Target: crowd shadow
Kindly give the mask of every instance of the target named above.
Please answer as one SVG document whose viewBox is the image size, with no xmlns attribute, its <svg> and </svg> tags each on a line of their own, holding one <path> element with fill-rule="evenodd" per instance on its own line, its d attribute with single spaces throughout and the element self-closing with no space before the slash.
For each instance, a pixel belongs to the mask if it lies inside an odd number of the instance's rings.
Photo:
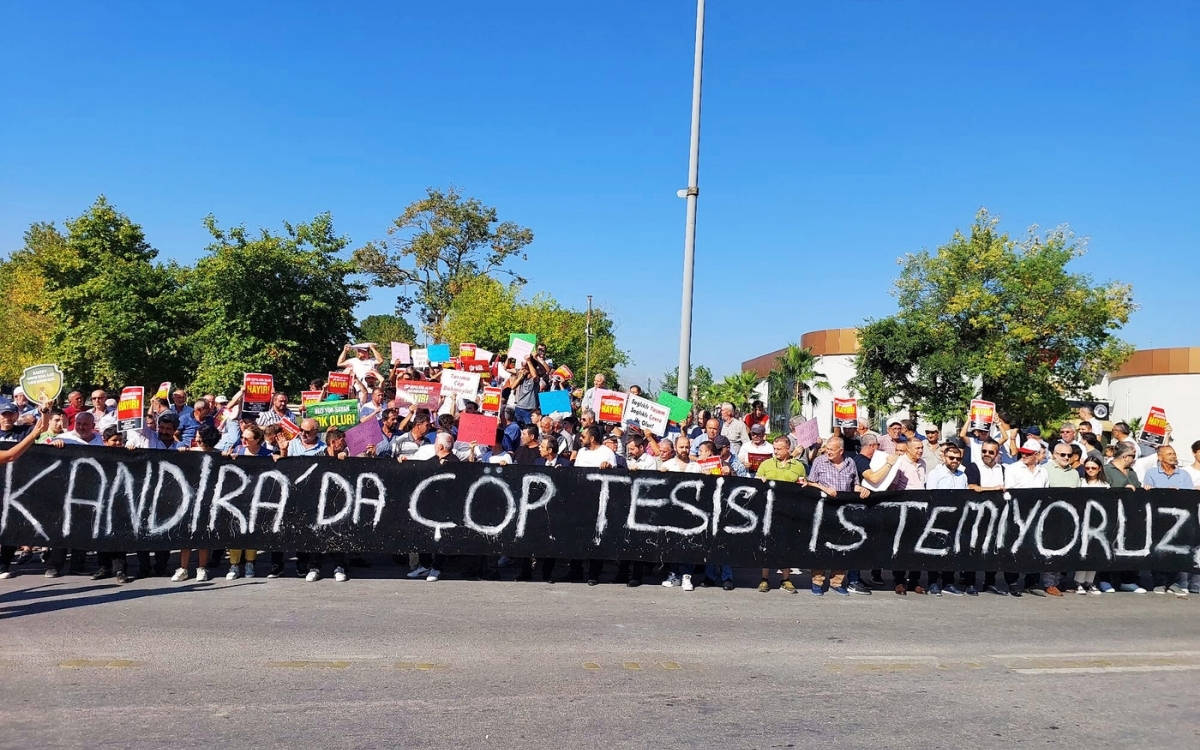
<svg viewBox="0 0 1200 750">
<path fill-rule="evenodd" d="M 17 618 L 26 616 L 118 602 L 126 602 L 144 598 L 185 593 L 197 593 L 222 591 L 243 586 L 265 585 L 266 581 L 249 580 L 217 586 L 215 581 L 149 588 L 135 588 L 115 583 L 106 585 L 86 586 L 62 590 L 58 593 L 70 597 L 55 599 L 42 598 L 6 607 L 0 606 L 0 620 Z M 96 590 L 103 589 L 108 593 L 95 593 L 84 596 L 71 596 L 71 594 Z"/>
</svg>

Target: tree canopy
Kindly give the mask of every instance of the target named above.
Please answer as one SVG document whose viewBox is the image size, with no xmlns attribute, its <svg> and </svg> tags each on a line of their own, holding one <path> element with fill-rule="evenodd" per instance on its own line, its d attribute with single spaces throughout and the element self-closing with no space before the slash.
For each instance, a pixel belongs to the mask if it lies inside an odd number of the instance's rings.
<svg viewBox="0 0 1200 750">
<path fill-rule="evenodd" d="M 566 307 L 548 295 L 538 295 L 526 301 L 520 298 L 520 283 L 505 284 L 488 276 L 479 276 L 464 284 L 447 312 L 441 340 L 452 344 L 470 342 L 497 353 L 507 349 L 509 333 L 536 333 L 539 343 L 545 343 L 550 357 L 558 364 L 567 364 L 576 373 L 576 383 L 581 383 L 585 368 L 587 312 Z M 604 373 L 611 389 L 617 387 L 616 367 L 629 363 L 627 355 L 617 347 L 612 321 L 602 309 L 593 308 L 591 323 L 590 374 Z"/>
<path fill-rule="evenodd" d="M 908 407 L 936 421 L 964 418 L 970 398 L 979 396 L 995 402 L 1019 423 L 1043 423 L 1063 416 L 1068 410 L 1066 400 L 1080 395 L 1127 358 L 1132 348 L 1116 336 L 1134 308 L 1131 286 L 1117 282 L 1094 285 L 1090 276 L 1069 271 L 1069 264 L 1084 254 L 1086 245 L 1065 226 L 1041 234 L 1035 226 L 1020 241 L 996 230 L 997 219 L 981 210 L 967 235 L 957 232 L 936 251 L 905 255 L 895 289 L 899 312 L 860 327 L 856 377 L 851 385 L 875 408 Z"/>
<path fill-rule="evenodd" d="M 445 324 L 453 303 L 471 281 L 479 277 L 507 276 L 520 285 L 526 280 L 506 266 L 512 259 L 526 260 L 524 250 L 533 240 L 533 231 L 509 221 L 499 222 L 497 210 L 473 198 L 463 198 L 455 188 L 444 191 L 430 187 L 425 197 L 408 205 L 387 230 L 388 239 L 368 243 L 354 252 L 354 261 L 380 286 L 401 288 L 396 307 L 397 314 L 406 315 L 415 309 L 426 332 L 436 341 L 447 338 Z"/>
</svg>

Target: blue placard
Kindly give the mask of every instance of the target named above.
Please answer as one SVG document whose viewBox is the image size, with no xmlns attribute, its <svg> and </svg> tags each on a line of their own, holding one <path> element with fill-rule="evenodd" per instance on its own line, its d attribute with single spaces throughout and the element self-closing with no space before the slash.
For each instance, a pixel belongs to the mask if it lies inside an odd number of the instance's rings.
<svg viewBox="0 0 1200 750">
<path fill-rule="evenodd" d="M 571 413 L 570 392 L 564 389 L 562 390 L 547 391 L 539 393 L 539 406 L 543 415 L 548 415 L 556 412 Z"/>
<path fill-rule="evenodd" d="M 428 347 L 428 358 L 430 362 L 443 363 L 448 362 L 451 358 L 449 344 L 433 344 Z"/>
</svg>

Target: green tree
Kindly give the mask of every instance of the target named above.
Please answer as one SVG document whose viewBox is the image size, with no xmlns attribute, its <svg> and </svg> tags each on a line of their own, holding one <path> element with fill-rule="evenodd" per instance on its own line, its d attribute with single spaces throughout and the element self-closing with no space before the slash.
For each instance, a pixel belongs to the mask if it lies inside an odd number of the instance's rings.
<svg viewBox="0 0 1200 750">
<path fill-rule="evenodd" d="M 0 263 L 0 382 L 13 383 L 17 381 L 26 367 L 44 362 L 48 352 L 53 322 L 47 311 L 48 303 L 45 279 L 36 260 L 27 248 L 16 252 L 9 258 Z M 47 244 L 26 234 L 26 246 L 47 249 Z M 64 240 L 56 231 L 51 237 L 58 248 Z M 29 232 L 37 231 L 47 225 L 34 225 Z"/>
<path fill-rule="evenodd" d="M 390 342 L 415 343 L 417 338 L 417 333 L 411 324 L 402 317 L 394 315 L 369 315 L 360 322 L 359 327 L 363 340 L 377 343 L 384 356 L 388 356 Z"/>
<path fill-rule="evenodd" d="M 869 322 L 861 330 L 855 387 L 870 404 L 905 405 L 937 422 L 964 418 L 969 399 L 978 395 L 995 402 L 1018 423 L 1045 423 L 1067 414 L 1066 399 L 1077 397 L 1126 359 L 1132 348 L 1115 336 L 1134 308 L 1130 285 L 1114 282 L 1095 286 L 1088 275 L 1070 272 L 1067 265 L 1085 253 L 1084 244 L 1065 226 L 1040 235 L 1035 227 L 1020 241 L 996 231 L 997 220 L 981 210 L 967 236 L 956 231 L 949 242 L 934 251 L 906 255 L 895 289 L 900 311 L 888 318 Z"/>
<path fill-rule="evenodd" d="M 196 364 L 193 390 L 227 392 L 239 387 L 244 371 L 273 373 L 278 387 L 292 394 L 306 386 L 310 378 L 324 376 L 334 365 L 343 346 L 357 331 L 352 311 L 355 305 L 365 299 L 365 286 L 349 279 L 356 270 L 355 264 L 338 256 L 349 240 L 336 234 L 328 212 L 300 225 L 285 224 L 282 235 L 263 229 L 251 236 L 242 225 L 223 230 L 211 214 L 204 221 L 214 241 L 187 277 L 186 288 L 189 310 L 198 326 L 187 339 Z"/>
<path fill-rule="evenodd" d="M 712 390 L 714 383 L 714 377 L 710 369 L 702 364 L 690 368 L 689 384 L 692 389 L 692 394 L 689 398 L 698 404 L 711 405 L 712 401 Z M 678 380 L 678 365 L 662 375 L 660 390 L 674 394 L 677 388 Z"/>
<path fill-rule="evenodd" d="M 809 348 L 792 343 L 788 345 L 783 354 L 776 358 L 775 364 L 767 376 L 768 386 L 768 400 L 773 411 L 781 416 L 790 417 L 800 415 L 806 398 L 810 406 L 815 406 L 818 400 L 815 394 L 816 390 L 831 390 L 831 386 L 825 375 L 816 369 L 816 358 Z"/>
<path fill-rule="evenodd" d="M 757 373 L 750 371 L 743 371 L 727 376 L 721 381 L 712 386 L 708 395 L 708 405 L 714 407 L 720 403 L 729 402 L 737 409 L 744 411 L 757 397 L 756 389 L 761 380 Z"/>
<path fill-rule="evenodd" d="M 506 284 L 487 276 L 480 276 L 463 285 L 447 313 L 440 341 L 452 344 L 471 342 L 496 353 L 506 350 L 510 333 L 516 332 L 537 334 L 538 342 L 546 344 L 549 356 L 558 364 L 567 364 L 575 373 L 575 385 L 582 384 L 585 366 L 587 311 L 567 308 L 548 295 L 539 295 L 527 300 L 520 299 L 521 284 Z M 611 387 L 617 387 L 616 367 L 628 364 L 627 354 L 617 347 L 612 321 L 602 309 L 593 308 L 591 323 L 590 374 L 603 373 Z"/>
<path fill-rule="evenodd" d="M 157 253 L 146 241 L 142 229 L 100 196 L 82 216 L 67 220 L 65 236 L 51 224 L 35 224 L 26 232 L 23 252 L 33 259 L 45 283 L 46 313 L 51 322 L 46 360 L 58 362 L 69 385 L 102 385 L 110 389 L 130 384 L 148 383 L 158 377 L 176 379 L 182 372 L 178 355 L 178 268 L 154 263 Z"/>
<path fill-rule="evenodd" d="M 355 251 L 353 260 L 380 286 L 402 288 L 397 300 L 396 313 L 404 315 L 417 308 L 423 329 L 436 341 L 447 338 L 445 323 L 455 299 L 473 279 L 505 274 L 521 285 L 526 281 L 505 265 L 514 258 L 527 259 L 524 250 L 533 240 L 533 231 L 509 221 L 498 223 L 498 211 L 474 198 L 464 198 L 453 188 L 446 191 L 428 188 L 426 197 L 408 205 L 387 231 L 389 236 L 386 240 L 371 242 Z"/>
</svg>

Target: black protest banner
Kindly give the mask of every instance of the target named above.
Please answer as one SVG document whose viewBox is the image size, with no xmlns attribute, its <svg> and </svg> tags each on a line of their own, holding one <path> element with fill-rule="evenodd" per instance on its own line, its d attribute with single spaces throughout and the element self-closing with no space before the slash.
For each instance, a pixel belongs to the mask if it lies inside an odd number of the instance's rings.
<svg viewBox="0 0 1200 750">
<path fill-rule="evenodd" d="M 1076 569 L 1200 570 L 1200 493 L 1170 490 L 1016 490 L 1011 492 L 921 491 L 831 498 L 793 484 L 700 475 L 409 461 L 309 458 L 231 460 L 212 454 L 37 446 L 4 468 L 0 532 L 2 543 L 127 550 L 187 547 L 368 551 L 438 550 L 446 553 L 527 555 L 682 562 L 714 561 L 739 566 L 863 567 L 1030 571 Z"/>
</svg>

